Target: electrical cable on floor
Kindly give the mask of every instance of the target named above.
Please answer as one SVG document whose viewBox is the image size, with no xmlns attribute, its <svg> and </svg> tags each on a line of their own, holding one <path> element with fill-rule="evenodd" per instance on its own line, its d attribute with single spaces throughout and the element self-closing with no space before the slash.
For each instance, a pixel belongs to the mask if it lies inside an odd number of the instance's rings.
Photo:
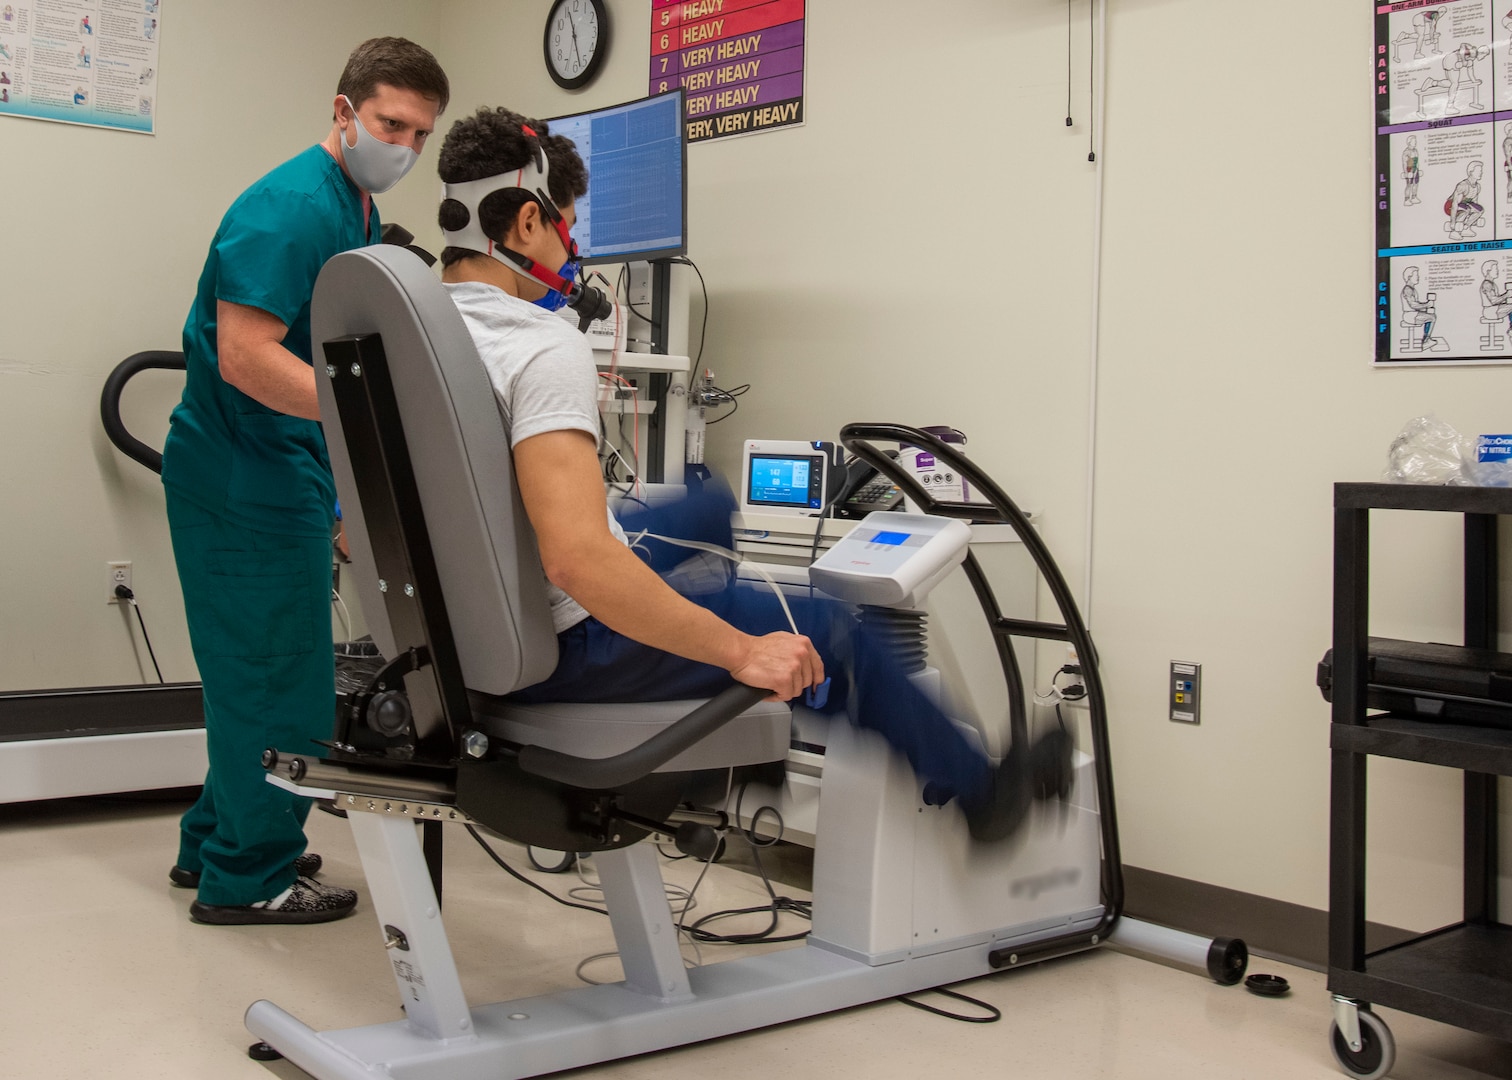
<svg viewBox="0 0 1512 1080">
<path fill-rule="evenodd" d="M 604 892 L 601 882 L 590 879 L 585 870 L 585 860 L 579 857 L 575 862 L 575 870 L 581 884 L 568 890 L 567 895 L 572 899 L 587 903 L 603 902 Z M 690 891 L 679 886 L 663 882 L 664 890 L 669 904 L 680 901 L 684 902 L 684 910 L 695 906 Z"/>
<path fill-rule="evenodd" d="M 601 898 L 603 894 L 601 884 L 588 880 L 579 859 L 577 871 L 584 884 L 573 888 L 568 893 L 574 900 L 565 899 L 526 877 L 505 861 L 472 825 L 466 825 L 465 829 L 496 864 L 512 877 L 562 906 L 593 912 L 605 916 L 609 915 L 607 909 L 575 900 L 584 892 L 597 891 Z M 684 890 L 678 886 L 664 885 L 669 904 L 677 900 L 684 901 L 678 920 L 697 905 L 694 898 L 698 882 L 691 890 Z M 575 974 L 581 981 L 594 985 L 602 984 L 583 974 L 583 968 L 593 962 L 619 955 L 617 950 L 587 956 L 575 967 Z M 689 941 L 695 951 L 695 958 L 692 962 L 684 958 L 685 966 L 694 967 L 702 965 L 702 955 L 696 939 L 689 935 Z M 705 873 L 713 857 L 704 867 Z"/>
<path fill-rule="evenodd" d="M 694 896 L 713 857 L 712 853 L 691 890 L 662 882 L 670 909 L 673 901 L 682 900 L 684 905 L 674 920 L 679 930 L 679 937 L 683 936 L 680 925 L 688 911 L 697 905 Z M 576 867 L 579 878 L 584 884 L 569 890 L 568 895 L 577 899 L 583 899 L 586 893 L 596 893 L 602 898 L 604 894 L 601 882 L 589 880 L 584 870 L 583 860 L 579 859 Z M 619 956 L 618 949 L 590 955 L 579 962 L 574 971 L 576 978 L 590 985 L 605 985 L 599 980 L 595 980 L 584 973 L 584 969 L 591 963 Z M 703 957 L 697 941 L 688 936 L 688 941 L 694 951 L 693 960 L 683 957 L 684 966 L 690 969 L 702 966 Z"/>
<path fill-rule="evenodd" d="M 511 866 L 501 857 L 472 825 L 464 825 L 465 829 L 499 867 L 515 879 L 548 897 L 562 906 L 593 912 L 608 917 L 607 909 L 563 899 L 537 883 L 532 881 Z"/>
<path fill-rule="evenodd" d="M 695 904 L 694 899 L 709 870 L 721 850 L 718 843 L 703 862 L 699 874 L 691 888 L 687 892 L 687 899 L 682 910 L 676 915 L 675 924 L 679 937 L 685 937 L 694 950 L 700 967 L 703 962 L 698 939 L 686 924 L 686 916 Z"/>
<path fill-rule="evenodd" d="M 747 785 L 743 784 L 736 799 L 735 819 L 738 831 L 750 847 L 754 863 L 770 899 L 769 904 L 717 912 L 702 917 L 690 926 L 679 926 L 695 941 L 713 944 L 738 945 L 798 941 L 808 936 L 808 931 L 785 935 L 776 935 L 781 913 L 785 911 L 812 921 L 812 903 L 776 894 L 761 858 L 760 849 L 773 846 L 780 842 L 785 826 L 780 813 L 773 807 L 763 806 L 753 814 L 749 828 L 739 826 L 741 808 Z M 758 932 L 720 935 L 704 928 L 712 922 L 737 916 L 770 913 L 771 919 L 766 929 Z M 777 831 L 773 837 L 764 839 L 756 835 L 755 830 L 763 815 L 769 811 L 776 820 Z"/>
<path fill-rule="evenodd" d="M 684 902 L 675 919 L 675 925 L 680 935 L 685 935 L 695 951 L 695 962 L 684 961 L 691 966 L 702 966 L 701 944 L 740 945 L 799 941 L 808 936 L 808 931 L 785 935 L 776 935 L 782 912 L 789 912 L 803 919 L 812 920 L 812 902 L 777 895 L 761 859 L 760 849 L 778 844 L 786 827 L 779 811 L 769 805 L 758 808 L 752 816 L 751 826 L 736 829 L 750 847 L 755 865 L 770 900 L 768 904 L 714 912 L 688 925 L 685 916 L 696 907 L 695 897 L 718 852 L 717 847 L 703 863 L 698 877 L 691 888 L 684 890 L 677 886 L 665 886 L 669 904 L 681 898 Z M 607 916 L 607 909 L 578 900 L 584 890 L 595 890 L 602 896 L 602 885 L 588 880 L 579 862 L 578 873 L 584 885 L 575 887 L 567 894 L 575 899 L 565 899 L 526 877 L 503 859 L 473 825 L 466 825 L 466 830 L 496 865 L 512 877 L 564 907 L 580 909 Z M 718 934 L 704 928 L 710 923 L 738 916 L 769 913 L 772 920 L 764 930 L 748 933 Z M 761 838 L 754 831 L 766 814 L 775 818 L 776 832 L 771 838 Z M 576 969 L 577 976 L 585 982 L 597 984 L 582 973 L 582 968 L 592 962 L 614 956 L 618 952 L 606 952 L 585 958 Z M 743 783 L 736 797 L 736 818 L 738 824 L 747 785 Z"/>
<path fill-rule="evenodd" d="M 913 1008 L 959 1022 L 980 1024 L 995 1023 L 1002 1018 L 1001 1010 L 991 1004 L 942 987 L 936 987 L 919 993 L 936 993 L 982 1009 L 989 1014 L 985 1016 L 972 1016 L 955 1013 L 917 1001 L 908 995 L 897 996 L 894 1000 Z"/>
<path fill-rule="evenodd" d="M 143 637 L 160 684 L 166 683 L 156 659 L 155 654 L 140 608 L 131 589 L 124 585 L 117 584 L 115 588 L 115 594 L 119 600 L 123 600 L 130 604 L 136 615 Z"/>
</svg>

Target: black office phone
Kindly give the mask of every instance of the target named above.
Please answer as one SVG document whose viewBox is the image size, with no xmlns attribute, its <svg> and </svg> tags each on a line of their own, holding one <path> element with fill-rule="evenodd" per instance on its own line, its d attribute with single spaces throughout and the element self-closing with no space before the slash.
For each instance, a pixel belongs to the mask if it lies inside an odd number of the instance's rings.
<svg viewBox="0 0 1512 1080">
<path fill-rule="evenodd" d="M 853 459 L 847 466 L 847 476 L 844 489 L 834 502 L 834 513 L 836 517 L 860 519 L 872 512 L 902 509 L 903 496 L 898 487 L 874 468 L 859 459 Z M 896 457 L 896 451 L 890 451 L 890 456 Z"/>
</svg>

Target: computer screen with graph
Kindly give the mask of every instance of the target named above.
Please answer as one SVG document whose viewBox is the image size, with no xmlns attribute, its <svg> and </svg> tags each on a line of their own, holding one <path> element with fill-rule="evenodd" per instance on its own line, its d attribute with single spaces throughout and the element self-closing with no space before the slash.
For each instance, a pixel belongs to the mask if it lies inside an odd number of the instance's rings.
<svg viewBox="0 0 1512 1080">
<path fill-rule="evenodd" d="M 682 122 L 683 92 L 678 91 L 593 111 L 549 119 L 550 132 L 571 138 L 589 171 L 589 194 L 576 202 L 577 221 L 573 231 L 585 264 L 668 258 L 686 254 L 686 147 Z"/>
</svg>

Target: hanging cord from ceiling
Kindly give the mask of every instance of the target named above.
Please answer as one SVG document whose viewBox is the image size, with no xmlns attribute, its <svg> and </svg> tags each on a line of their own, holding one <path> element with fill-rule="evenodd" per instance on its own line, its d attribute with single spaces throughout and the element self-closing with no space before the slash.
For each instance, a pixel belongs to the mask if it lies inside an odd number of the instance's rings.
<svg viewBox="0 0 1512 1080">
<path fill-rule="evenodd" d="M 1065 123 L 1068 128 L 1074 126 L 1072 111 L 1072 33 L 1072 0 L 1067 0 L 1067 45 L 1066 49 L 1067 71 L 1066 75 L 1067 91 L 1067 110 Z"/>
<path fill-rule="evenodd" d="M 1089 9 L 1089 63 L 1088 67 L 1089 75 L 1089 99 L 1096 101 L 1096 22 L 1095 13 Z M 1095 131 L 1097 120 L 1096 111 L 1094 107 L 1093 120 L 1089 127 L 1089 148 L 1088 161 L 1095 164 L 1097 160 L 1095 137 Z"/>
<path fill-rule="evenodd" d="M 1067 0 L 1066 58 L 1067 62 L 1067 106 L 1065 124 L 1069 128 L 1074 126 L 1072 102 L 1073 70 L 1072 46 L 1073 30 L 1073 0 Z M 1096 23 L 1095 12 L 1089 12 L 1089 98 L 1096 101 Z M 1088 162 L 1095 164 L 1097 160 L 1096 145 L 1096 111 L 1094 106 L 1094 120 L 1089 125 L 1089 145 Z"/>
</svg>

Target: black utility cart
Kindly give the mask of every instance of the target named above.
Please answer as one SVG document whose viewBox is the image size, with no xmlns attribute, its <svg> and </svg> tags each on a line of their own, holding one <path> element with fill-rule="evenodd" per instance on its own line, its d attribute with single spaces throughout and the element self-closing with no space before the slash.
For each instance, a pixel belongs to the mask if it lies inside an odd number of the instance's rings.
<svg viewBox="0 0 1512 1080">
<path fill-rule="evenodd" d="M 1368 649 L 1369 516 L 1372 509 L 1415 510 L 1463 514 L 1464 524 L 1463 649 L 1496 650 L 1498 626 L 1497 528 L 1499 515 L 1512 515 L 1512 489 L 1357 483 L 1335 485 L 1330 893 L 1328 988 L 1334 996 L 1334 1023 L 1329 1037 L 1335 1057 L 1346 1073 L 1369 1080 L 1386 1076 L 1395 1060 L 1394 1042 L 1386 1024 L 1369 1009 L 1374 1003 L 1512 1041 L 1512 928 L 1498 922 L 1497 777 L 1512 774 L 1512 729 L 1424 716 L 1433 707 L 1366 715 L 1373 708 Z M 1424 762 L 1462 771 L 1464 780 L 1464 921 L 1380 951 L 1366 952 L 1365 888 L 1367 760 L 1370 755 Z"/>
</svg>

